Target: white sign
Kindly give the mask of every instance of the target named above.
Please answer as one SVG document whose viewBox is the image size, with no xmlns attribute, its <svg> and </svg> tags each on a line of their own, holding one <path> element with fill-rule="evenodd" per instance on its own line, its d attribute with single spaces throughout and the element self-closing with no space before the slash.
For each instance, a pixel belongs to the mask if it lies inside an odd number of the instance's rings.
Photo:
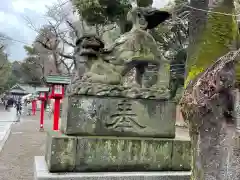
<svg viewBox="0 0 240 180">
<path fill-rule="evenodd" d="M 62 85 L 55 85 L 54 88 L 54 93 L 60 95 L 62 94 Z"/>
<path fill-rule="evenodd" d="M 45 93 L 41 92 L 40 95 L 41 98 L 44 98 L 45 97 Z"/>
</svg>

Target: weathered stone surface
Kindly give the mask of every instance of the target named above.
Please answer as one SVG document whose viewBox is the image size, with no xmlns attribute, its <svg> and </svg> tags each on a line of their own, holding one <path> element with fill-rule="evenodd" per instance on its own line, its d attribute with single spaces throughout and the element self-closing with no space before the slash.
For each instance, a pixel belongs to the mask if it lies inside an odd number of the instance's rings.
<svg viewBox="0 0 240 180">
<path fill-rule="evenodd" d="M 74 96 L 69 96 L 65 98 L 64 103 L 61 127 L 61 131 L 69 135 L 87 135 L 130 136 L 153 137 L 164 137 L 171 138 L 175 136 L 176 103 L 172 102 L 160 100 L 138 99 L 117 98 L 119 97 L 112 98 L 96 96 L 89 96 L 78 95 Z"/>
<path fill-rule="evenodd" d="M 118 138 L 114 137 L 100 138 L 93 137 L 91 138 L 78 138 L 77 152 L 76 165 L 76 171 L 105 171 L 109 172 L 114 171 L 141 171 L 148 170 L 152 171 L 163 170 L 167 170 L 171 169 L 171 164 L 172 144 L 171 140 L 160 139 L 152 140 L 154 139 L 128 138 Z"/>
<path fill-rule="evenodd" d="M 78 69 L 78 75 L 75 79 L 86 82 L 116 85 L 122 85 L 124 84 L 123 80 L 130 71 L 134 69 L 136 70 L 135 81 L 140 87 L 144 87 L 143 79 L 145 71 L 149 65 L 154 65 L 158 67 L 159 75 L 158 81 L 163 80 L 166 82 L 164 86 L 166 88 L 169 84 L 169 78 L 168 74 L 170 73 L 169 68 L 164 68 L 169 66 L 169 62 L 162 57 L 156 42 L 148 30 L 153 28 L 170 17 L 170 13 L 161 11 L 148 7 L 138 7 L 132 9 L 128 14 L 127 18 L 129 22 L 132 22 L 132 28 L 130 31 L 123 34 L 110 46 L 106 49 L 104 48 L 104 44 L 101 39 L 93 35 L 85 35 L 77 40 L 74 52 L 76 67 L 74 68 Z M 82 63 L 84 63 L 87 71 L 82 74 L 80 68 Z"/>
<path fill-rule="evenodd" d="M 150 88 L 142 88 L 135 86 L 128 86 L 112 85 L 97 83 L 92 83 L 84 82 L 80 80 L 76 82 L 72 82 L 72 84 L 68 86 L 67 93 L 68 96 L 75 95 L 80 95 L 99 96 L 114 97 L 133 98 L 150 99 L 167 100 L 169 97 L 169 90 L 165 87 L 157 88 L 159 87 L 154 86 Z M 158 83 L 161 84 L 161 82 Z"/>
<path fill-rule="evenodd" d="M 84 173 L 80 172 L 76 173 L 77 172 L 59 173 L 51 173 L 49 172 L 45 162 L 44 157 L 40 156 L 36 156 L 35 158 L 34 165 L 34 180 L 190 180 L 191 171 L 184 171 L 182 172 L 178 171 L 152 172 L 112 172 L 104 173 L 106 172 Z"/>
<path fill-rule="evenodd" d="M 106 136 L 104 137 L 88 136 L 82 137 L 77 135 L 77 144 L 76 139 L 71 136 L 60 135 L 58 132 L 48 133 L 48 142 L 47 147 L 51 147 L 51 151 L 47 151 L 45 156 L 46 156 L 48 167 L 50 172 L 84 172 L 101 171 L 105 172 L 124 171 L 162 171 L 179 170 L 180 163 L 182 163 L 181 170 L 190 170 L 190 153 L 190 147 L 185 143 L 187 142 L 174 139 L 152 138 L 145 138 L 111 137 Z M 185 148 L 189 148 L 189 149 L 185 149 L 186 153 L 180 152 L 179 154 L 178 149 L 182 150 Z"/>
<path fill-rule="evenodd" d="M 172 168 L 175 170 L 182 170 L 191 169 L 191 142 L 188 140 L 181 140 L 175 139 L 173 142 L 173 146 L 172 163 Z"/>
<path fill-rule="evenodd" d="M 64 172 L 65 171 L 72 171 L 75 167 L 77 139 L 76 137 L 65 136 L 65 135 L 59 132 L 49 131 L 51 132 L 48 132 L 46 145 L 45 158 L 50 171 Z"/>
</svg>

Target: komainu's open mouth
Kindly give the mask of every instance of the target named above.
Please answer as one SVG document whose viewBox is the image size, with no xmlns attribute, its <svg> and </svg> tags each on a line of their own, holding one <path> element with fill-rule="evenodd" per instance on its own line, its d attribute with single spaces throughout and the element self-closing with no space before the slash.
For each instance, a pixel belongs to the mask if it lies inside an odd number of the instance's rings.
<svg viewBox="0 0 240 180">
<path fill-rule="evenodd" d="M 103 43 L 97 40 L 93 37 L 88 37 L 84 38 L 81 42 L 81 47 L 82 47 L 79 53 L 80 53 L 81 56 L 96 56 L 100 51 L 103 47 Z"/>
</svg>

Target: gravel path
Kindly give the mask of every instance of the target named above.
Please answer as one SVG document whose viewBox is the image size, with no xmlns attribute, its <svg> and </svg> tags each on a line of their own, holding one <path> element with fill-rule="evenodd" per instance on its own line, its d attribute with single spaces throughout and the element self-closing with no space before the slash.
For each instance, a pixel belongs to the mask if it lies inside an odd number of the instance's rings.
<svg viewBox="0 0 240 180">
<path fill-rule="evenodd" d="M 30 116 L 31 117 L 23 117 L 21 122 L 16 124 L 12 124 L 12 130 L 9 138 L 0 154 L 0 180 L 33 180 L 33 164 L 34 156 L 43 156 L 45 149 L 44 144 L 45 146 L 45 140 L 46 132 L 39 132 L 39 115 L 38 115 L 34 117 Z M 51 129 L 51 121 L 47 120 L 45 123 L 45 130 Z"/>
</svg>

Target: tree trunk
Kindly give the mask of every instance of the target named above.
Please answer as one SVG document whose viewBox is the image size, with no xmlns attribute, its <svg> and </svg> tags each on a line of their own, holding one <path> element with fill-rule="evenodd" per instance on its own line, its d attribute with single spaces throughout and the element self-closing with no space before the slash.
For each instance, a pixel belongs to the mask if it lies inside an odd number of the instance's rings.
<svg viewBox="0 0 240 180">
<path fill-rule="evenodd" d="M 229 118 L 225 113 L 229 108 L 229 104 L 233 103 L 233 97 L 232 93 L 235 83 L 235 65 L 234 61 L 239 57 L 240 51 L 235 51 L 228 54 L 221 58 L 203 73 L 195 80 L 190 83 L 186 89 L 180 103 L 184 119 L 189 121 L 189 128 L 193 152 L 192 167 L 192 180 L 238 180 L 240 176 L 240 134 L 237 130 L 236 123 L 233 119 Z"/>
<path fill-rule="evenodd" d="M 208 13 L 204 11 L 194 9 L 190 9 L 191 11 L 189 22 L 189 42 L 188 57 L 186 65 L 187 72 L 186 77 L 185 86 L 200 73 L 204 71 L 210 65 L 220 57 L 228 52 L 234 48 L 236 48 L 235 43 L 238 34 L 237 23 L 235 19 L 232 16 L 214 13 Z M 234 7 L 233 0 L 191 0 L 190 6 L 199 9 L 203 9 L 208 11 L 226 13 L 230 14 L 234 13 Z"/>
<path fill-rule="evenodd" d="M 180 103 L 184 119 L 189 122 L 189 128 L 193 151 L 192 168 L 192 180 L 238 180 L 240 176 L 240 140 L 239 135 L 236 130 L 235 123 L 232 118 L 226 115 L 226 112 L 231 109 L 233 102 L 233 97 L 231 93 L 235 84 L 235 59 L 240 58 L 236 52 L 228 54 L 226 53 L 235 48 L 234 44 L 237 37 L 237 28 L 235 19 L 231 16 L 203 11 L 194 9 L 191 9 L 189 28 L 190 37 L 189 42 L 188 57 L 186 65 L 187 70 L 185 83 L 186 90 Z M 191 0 L 190 6 L 199 9 L 203 9 L 209 11 L 213 11 L 232 14 L 234 11 L 233 0 L 204 0 Z M 222 58 L 219 58 L 225 54 L 227 55 Z"/>
</svg>

